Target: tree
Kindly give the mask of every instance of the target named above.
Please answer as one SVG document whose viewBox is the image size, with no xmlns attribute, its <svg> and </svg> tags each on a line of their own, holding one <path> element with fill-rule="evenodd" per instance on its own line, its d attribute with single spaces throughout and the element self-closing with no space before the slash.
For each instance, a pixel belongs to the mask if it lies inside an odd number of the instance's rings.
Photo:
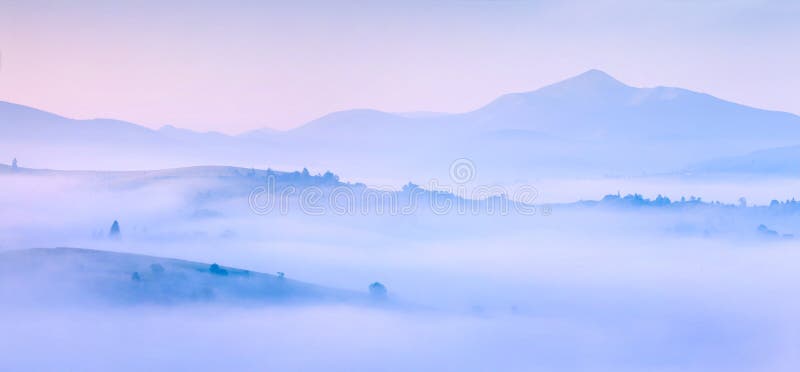
<svg viewBox="0 0 800 372">
<path fill-rule="evenodd" d="M 322 175 L 323 179 L 327 182 L 335 183 L 339 181 L 339 176 L 338 176 L 333 173 L 329 171 L 327 171 Z"/>
<path fill-rule="evenodd" d="M 109 237 L 113 239 L 118 239 L 121 237 L 121 233 L 118 221 L 114 220 L 110 229 L 109 233 Z"/>
<path fill-rule="evenodd" d="M 369 291 L 370 295 L 372 298 L 381 300 L 386 298 L 387 296 L 387 292 L 388 292 L 385 286 L 379 282 L 375 282 L 369 285 Z"/>
<path fill-rule="evenodd" d="M 133 272 L 131 276 L 131 280 L 135 282 L 137 282 L 141 281 L 141 278 L 139 273 L 137 272 Z"/>
<path fill-rule="evenodd" d="M 225 269 L 221 268 L 218 264 L 214 263 L 209 268 L 209 272 L 216 275 L 227 276 L 229 272 Z"/>
<path fill-rule="evenodd" d="M 12 162 L 12 170 L 17 170 L 18 168 L 18 162 L 16 158 L 14 158 Z"/>
</svg>

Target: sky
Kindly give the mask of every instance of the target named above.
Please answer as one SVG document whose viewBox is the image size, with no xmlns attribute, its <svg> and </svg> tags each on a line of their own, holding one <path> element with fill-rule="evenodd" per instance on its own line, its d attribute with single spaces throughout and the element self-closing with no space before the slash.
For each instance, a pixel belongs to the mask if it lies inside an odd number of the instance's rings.
<svg viewBox="0 0 800 372">
<path fill-rule="evenodd" d="M 235 134 L 259 128 L 289 129 L 334 111 L 368 107 L 391 112 L 435 111 L 462 112 L 476 109 L 502 94 L 532 90 L 596 67 L 632 86 L 680 86 L 748 105 L 800 114 L 796 88 L 800 85 L 800 2 L 757 0 L 709 1 L 480 1 L 296 1 L 266 2 L 254 1 L 130 2 L 84 1 L 0 1 L 0 100 L 27 105 L 74 118 L 116 118 L 155 128 L 168 124 L 195 130 Z"/>
</svg>

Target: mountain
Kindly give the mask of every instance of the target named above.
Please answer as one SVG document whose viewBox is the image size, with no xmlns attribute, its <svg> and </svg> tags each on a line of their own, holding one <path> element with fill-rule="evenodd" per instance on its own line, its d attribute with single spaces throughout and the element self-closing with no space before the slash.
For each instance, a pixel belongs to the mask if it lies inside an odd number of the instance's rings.
<svg viewBox="0 0 800 372">
<path fill-rule="evenodd" d="M 267 139 L 270 137 L 280 133 L 280 131 L 269 128 L 262 128 L 254 130 L 249 131 L 239 134 L 237 137 L 241 139 L 254 140 L 260 140 Z"/>
<path fill-rule="evenodd" d="M 224 134 L 217 132 L 205 132 L 201 133 L 186 129 L 178 128 L 171 125 L 165 125 L 158 130 L 158 133 L 169 139 L 186 142 L 201 141 L 209 141 L 214 140 L 222 142 L 230 140 L 231 138 Z"/>
<path fill-rule="evenodd" d="M 0 101 L 0 141 L 5 142 L 16 141 L 34 143 L 51 143 L 55 144 L 70 143 L 83 144 L 89 142 L 106 143 L 130 141 L 156 144 L 162 141 L 162 137 L 150 129 L 128 122 L 110 119 L 74 120 L 29 107 Z"/>
<path fill-rule="evenodd" d="M 609 141 L 627 141 L 632 139 L 643 141 L 670 141 L 674 140 L 701 141 L 720 140 L 753 143 L 760 141 L 767 143 L 787 143 L 791 141 L 781 141 L 781 137 L 789 137 L 796 141 L 800 136 L 800 117 L 785 113 L 760 110 L 721 100 L 709 95 L 672 87 L 636 88 L 628 86 L 600 71 L 592 70 L 572 78 L 531 92 L 505 95 L 484 107 L 470 114 L 472 120 L 484 123 L 486 129 L 509 128 L 534 130 L 573 139 L 599 139 Z"/>
<path fill-rule="evenodd" d="M 689 167 L 683 172 L 696 175 L 749 175 L 772 176 L 797 177 L 800 173 L 800 146 L 789 146 L 762 150 L 739 156 L 727 157 L 701 162 Z"/>
<path fill-rule="evenodd" d="M 800 144 L 800 117 L 787 113 L 762 110 L 722 100 L 706 94 L 670 87 L 637 88 L 629 86 L 598 70 L 591 71 L 533 91 L 503 95 L 474 111 L 456 114 L 396 114 L 364 109 L 335 112 L 288 131 L 258 131 L 232 136 L 215 133 L 200 133 L 169 127 L 154 131 L 129 123 L 109 120 L 72 120 L 30 108 L 6 103 L 0 105 L 0 159 L 16 157 L 24 164 L 44 168 L 89 169 L 128 169 L 216 164 L 293 169 L 308 167 L 315 171 L 334 170 L 346 178 L 399 184 L 407 181 L 424 182 L 432 178 L 447 180 L 450 163 L 457 159 L 468 158 L 477 166 L 479 182 L 500 182 L 547 176 L 575 176 L 634 175 L 672 172 L 714 159 L 739 156 L 759 150 Z"/>
</svg>

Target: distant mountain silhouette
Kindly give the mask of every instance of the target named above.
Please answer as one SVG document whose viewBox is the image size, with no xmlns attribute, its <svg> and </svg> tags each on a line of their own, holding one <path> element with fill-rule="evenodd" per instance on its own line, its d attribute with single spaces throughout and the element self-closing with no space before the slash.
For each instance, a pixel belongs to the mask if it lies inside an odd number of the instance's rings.
<svg viewBox="0 0 800 372">
<path fill-rule="evenodd" d="M 395 114 L 372 110 L 353 110 L 331 113 L 289 131 L 256 130 L 235 137 L 213 132 L 200 133 L 168 126 L 155 131 L 127 122 L 106 119 L 74 120 L 20 105 L 0 102 L 0 158 L 18 158 L 30 166 L 72 169 L 134 169 L 212 164 L 298 169 L 306 166 L 316 170 L 334 170 L 351 179 L 394 179 L 400 181 L 446 176 L 450 162 L 459 158 L 471 158 L 479 167 L 481 181 L 504 181 L 548 175 L 634 175 L 675 171 L 715 159 L 734 157 L 765 149 L 800 145 L 800 117 L 792 114 L 758 109 L 722 100 L 706 94 L 670 87 L 638 88 L 629 86 L 598 70 L 591 70 L 572 78 L 529 92 L 506 94 L 474 111 L 456 114 Z"/>
<path fill-rule="evenodd" d="M 698 163 L 687 168 L 684 173 L 699 175 L 711 175 L 740 174 L 786 176 L 797 177 L 800 173 L 800 146 L 789 146 L 757 151 L 745 155 L 720 158 Z"/>
<path fill-rule="evenodd" d="M 29 107 L 0 101 L 0 140 L 5 142 L 12 141 L 26 141 L 36 143 L 76 143 L 99 142 L 107 143 L 128 141 L 149 141 L 155 144 L 163 139 L 157 133 L 144 127 L 128 122 L 110 119 L 74 120 Z"/>
</svg>

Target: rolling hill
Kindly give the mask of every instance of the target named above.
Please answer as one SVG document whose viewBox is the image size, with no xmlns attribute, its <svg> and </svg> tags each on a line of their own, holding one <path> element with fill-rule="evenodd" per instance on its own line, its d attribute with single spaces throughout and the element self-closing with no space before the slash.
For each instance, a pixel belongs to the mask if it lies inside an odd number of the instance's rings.
<svg viewBox="0 0 800 372">
<path fill-rule="evenodd" d="M 323 287 L 275 275 L 216 265 L 168 258 L 105 251 L 71 248 L 52 248 L 48 249 L 30 249 L 0 252 L 0 293 L 6 305 L 23 305 L 27 303 L 65 305 L 125 305 L 148 304 L 214 303 L 262 304 L 329 302 L 359 304 L 373 303 L 366 292 L 362 293 Z"/>
</svg>

